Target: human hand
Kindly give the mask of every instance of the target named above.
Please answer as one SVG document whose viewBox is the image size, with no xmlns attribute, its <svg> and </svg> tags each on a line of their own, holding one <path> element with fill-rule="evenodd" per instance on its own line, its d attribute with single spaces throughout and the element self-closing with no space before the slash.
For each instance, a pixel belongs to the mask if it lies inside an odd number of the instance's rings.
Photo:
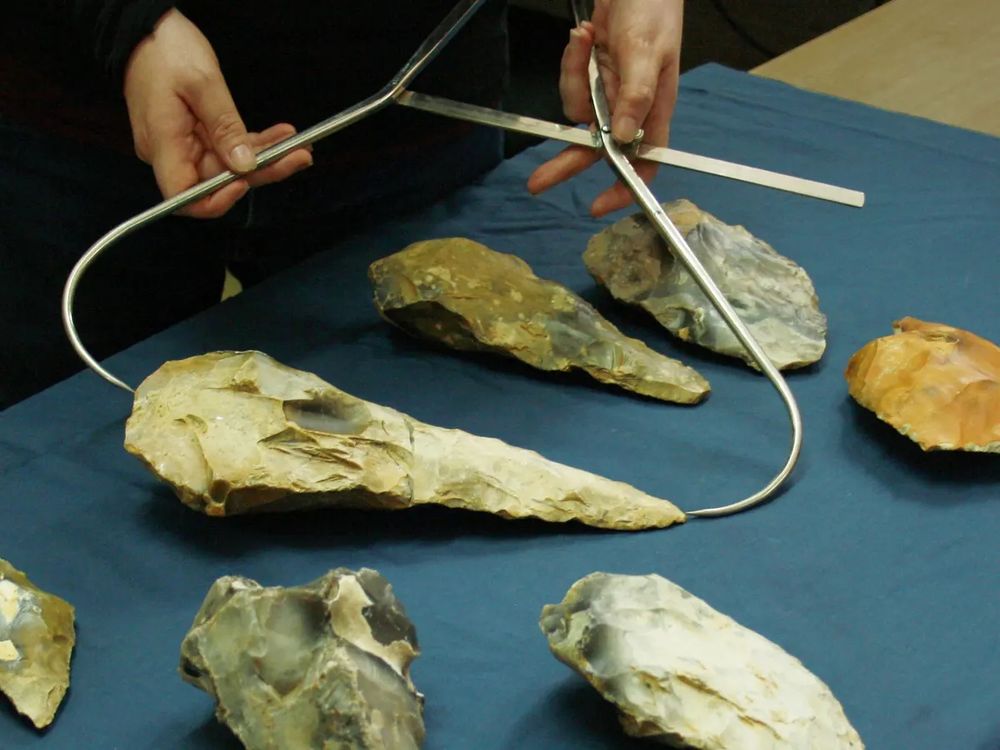
<svg viewBox="0 0 1000 750">
<path fill-rule="evenodd" d="M 683 12 L 683 0 L 596 0 L 593 19 L 572 30 L 562 58 L 560 88 L 565 114 L 573 122 L 591 124 L 594 119 L 588 72 L 591 50 L 596 44 L 600 72 L 612 113 L 612 135 L 621 143 L 632 143 L 640 127 L 644 130 L 644 144 L 667 146 L 670 122 L 677 96 Z M 571 146 L 535 170 L 528 180 L 528 190 L 536 195 L 580 173 L 601 158 L 600 152 L 584 146 Z M 627 206 L 633 198 L 623 184 L 617 183 L 594 199 L 590 212 L 597 217 Z M 642 161 L 634 166 L 640 177 L 648 183 L 656 173 L 656 163 Z"/>
<path fill-rule="evenodd" d="M 161 193 L 168 198 L 228 169 L 240 173 L 252 172 L 256 166 L 256 153 L 295 134 L 295 128 L 288 124 L 277 124 L 259 133 L 247 131 L 226 84 L 213 49 L 200 30 L 175 8 L 161 18 L 153 32 L 135 48 L 126 67 L 124 89 L 137 156 L 152 167 Z M 311 152 L 305 148 L 295 150 L 267 167 L 235 181 L 178 212 L 196 218 L 211 218 L 223 215 L 252 187 L 282 180 L 312 164 Z"/>
</svg>

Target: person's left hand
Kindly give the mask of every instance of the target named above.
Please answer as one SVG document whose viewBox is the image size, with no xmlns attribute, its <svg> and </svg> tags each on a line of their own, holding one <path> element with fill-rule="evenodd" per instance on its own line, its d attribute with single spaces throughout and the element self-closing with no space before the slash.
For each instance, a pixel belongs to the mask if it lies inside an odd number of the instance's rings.
<svg viewBox="0 0 1000 750">
<path fill-rule="evenodd" d="M 565 114 L 573 122 L 591 124 L 594 118 L 589 85 L 588 66 L 592 47 L 597 46 L 599 67 L 612 113 L 612 134 L 621 143 L 632 143 L 640 128 L 644 130 L 644 144 L 667 146 L 670 122 L 677 96 L 683 11 L 683 0 L 597 0 L 592 20 L 572 30 L 562 58 L 560 88 Z M 528 190 L 536 195 L 580 173 L 602 157 L 599 151 L 583 146 L 571 146 L 536 170 L 528 180 Z M 594 199 L 590 212 L 597 217 L 627 206 L 633 198 L 623 184 L 617 183 Z M 648 184 L 657 170 L 656 163 L 645 161 L 636 164 L 636 171 Z"/>
</svg>

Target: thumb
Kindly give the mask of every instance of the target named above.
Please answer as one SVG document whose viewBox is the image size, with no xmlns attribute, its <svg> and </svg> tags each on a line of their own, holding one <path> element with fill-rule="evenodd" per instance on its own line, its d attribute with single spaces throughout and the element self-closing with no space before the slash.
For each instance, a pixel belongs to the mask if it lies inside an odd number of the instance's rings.
<svg viewBox="0 0 1000 750">
<path fill-rule="evenodd" d="M 245 125 L 238 111 L 220 70 L 216 68 L 209 75 L 199 77 L 198 82 L 188 88 L 188 101 L 194 115 L 205 128 L 213 149 L 222 161 L 233 171 L 243 173 L 254 170 L 258 162 Z"/>
</svg>

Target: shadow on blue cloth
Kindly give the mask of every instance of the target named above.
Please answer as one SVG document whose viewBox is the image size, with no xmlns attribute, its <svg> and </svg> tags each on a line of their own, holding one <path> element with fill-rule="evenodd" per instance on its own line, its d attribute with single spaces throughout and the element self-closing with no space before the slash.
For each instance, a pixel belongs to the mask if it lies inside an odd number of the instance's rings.
<svg viewBox="0 0 1000 750">
<path fill-rule="evenodd" d="M 221 519 L 208 517 L 184 506 L 167 486 L 156 486 L 148 501 L 137 508 L 138 521 L 152 533 L 170 533 L 180 545 L 189 547 L 206 556 L 227 560 L 271 547 L 330 550 L 366 549 L 388 542 L 413 543 L 414 554 L 420 554 L 419 545 L 471 538 L 506 540 L 506 546 L 535 546 L 538 538 L 556 535 L 582 535 L 619 534 L 623 532 L 598 529 L 576 523 L 554 524 L 534 519 L 525 519 L 514 522 L 486 513 L 432 506 L 393 511 L 378 511 L 330 508 L 289 513 L 264 513 L 233 516 Z M 432 559 L 438 554 L 431 545 L 427 552 Z M 485 549 L 467 547 L 481 554 L 487 554 Z M 219 533 L 224 525 L 226 534 Z"/>
<path fill-rule="evenodd" d="M 581 370 L 573 370 L 569 372 L 545 371 L 533 367 L 514 358 L 487 352 L 456 351 L 438 342 L 417 339 L 397 329 L 392 329 L 387 336 L 394 354 L 406 355 L 429 360 L 434 357 L 471 363 L 481 368 L 483 372 L 503 373 L 504 377 L 530 380 L 563 388 L 578 388 L 604 393 L 610 392 L 619 397 L 661 405 L 666 409 L 691 408 L 695 405 L 669 403 L 655 398 L 632 392 L 610 384 L 602 384 Z"/>
<path fill-rule="evenodd" d="M 587 738 L 584 745 L 574 744 L 574 748 L 629 750 L 650 749 L 649 740 L 632 739 L 625 736 L 617 718 L 614 706 L 602 698 L 595 689 L 578 676 L 572 674 L 547 694 L 546 698 L 527 714 L 511 729 L 512 747 L 526 746 L 538 741 L 538 727 L 549 723 L 546 733 L 552 747 L 558 747 L 558 738 L 572 736 L 583 730 Z"/>
<path fill-rule="evenodd" d="M 229 729 L 223 725 L 207 710 L 208 716 L 202 724 L 184 737 L 183 747 L 193 750 L 240 750 L 244 746 Z"/>
<path fill-rule="evenodd" d="M 841 442 L 851 461 L 861 467 L 881 484 L 908 500 L 934 505 L 948 504 L 996 502 L 997 498 L 984 494 L 953 494 L 943 497 L 939 491 L 942 486 L 956 485 L 967 488 L 986 487 L 1000 483 L 1000 465 L 995 454 L 954 451 L 937 451 L 925 452 L 914 442 L 861 406 L 849 397 L 845 397 L 840 409 L 843 422 Z"/>
<path fill-rule="evenodd" d="M 568 676 L 563 683 L 549 693 L 545 700 L 512 728 L 512 737 L 527 744 L 533 739 L 537 740 L 539 726 L 555 721 L 555 726 L 547 730 L 546 734 L 571 736 L 583 729 L 588 735 L 585 747 L 594 749 L 637 750 L 650 747 L 648 741 L 625 738 L 616 717 L 614 707 L 600 697 L 594 689 L 575 676 Z M 239 750 L 242 746 L 229 729 L 217 721 L 213 715 L 209 715 L 197 728 L 185 736 L 183 746 L 189 750 Z M 424 717 L 428 735 L 434 736 L 435 711 L 433 706 L 427 706 Z"/>
</svg>

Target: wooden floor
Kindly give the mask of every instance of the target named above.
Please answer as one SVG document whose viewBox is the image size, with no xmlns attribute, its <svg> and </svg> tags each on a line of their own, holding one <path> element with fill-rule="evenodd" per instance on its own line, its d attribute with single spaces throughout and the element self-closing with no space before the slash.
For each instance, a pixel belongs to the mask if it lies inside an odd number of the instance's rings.
<svg viewBox="0 0 1000 750">
<path fill-rule="evenodd" d="M 1000 0 L 894 0 L 754 69 L 752 73 L 804 88 L 954 125 L 1000 136 Z"/>
</svg>

